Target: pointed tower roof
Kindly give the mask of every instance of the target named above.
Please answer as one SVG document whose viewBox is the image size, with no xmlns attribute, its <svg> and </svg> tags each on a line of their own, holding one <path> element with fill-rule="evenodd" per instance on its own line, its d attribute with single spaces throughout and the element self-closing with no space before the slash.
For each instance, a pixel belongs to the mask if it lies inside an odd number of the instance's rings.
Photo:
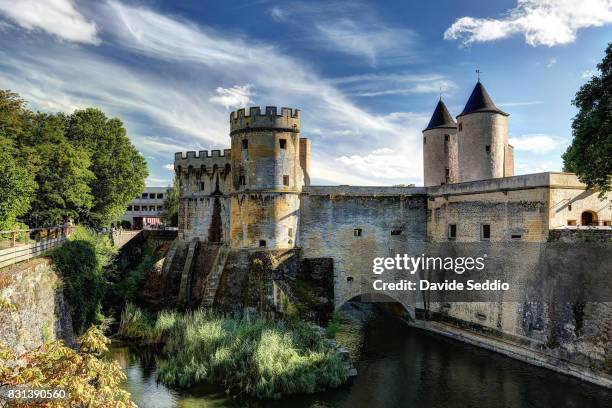
<svg viewBox="0 0 612 408">
<path fill-rule="evenodd" d="M 429 123 L 427 127 L 424 131 L 436 128 L 456 128 L 457 126 L 455 121 L 449 112 L 441 98 L 440 99 L 433 113 Z"/>
<path fill-rule="evenodd" d="M 493 101 L 484 87 L 480 81 L 478 81 L 471 94 L 462 112 L 457 117 L 477 112 L 488 112 L 497 113 L 501 114 L 505 116 L 510 116 L 506 113 L 497 108 Z"/>
</svg>

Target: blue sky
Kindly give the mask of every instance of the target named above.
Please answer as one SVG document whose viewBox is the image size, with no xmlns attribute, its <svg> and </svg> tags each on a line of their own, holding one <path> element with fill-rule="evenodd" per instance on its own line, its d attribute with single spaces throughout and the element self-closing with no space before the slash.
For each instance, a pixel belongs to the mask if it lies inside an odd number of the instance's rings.
<svg viewBox="0 0 612 408">
<path fill-rule="evenodd" d="M 571 139 L 572 96 L 594 71 L 612 37 L 612 0 L 416 1 L 214 1 L 114 0 L 90 1 L 58 0 L 0 0 L 0 88 L 18 91 L 36 110 L 68 112 L 93 105 L 123 120 L 134 144 L 147 159 L 150 171 L 148 185 L 161 186 L 171 183 L 174 151 L 228 148 L 228 113 L 240 107 L 275 105 L 302 109 L 302 135 L 311 138 L 313 184 L 392 185 L 414 183 L 422 186 L 421 130 L 426 126 L 441 91 L 452 115 L 459 114 L 476 81 L 475 69 L 482 70 L 482 81 L 499 107 L 510 114 L 510 132 L 518 174 L 561 170 L 561 156 Z"/>
</svg>

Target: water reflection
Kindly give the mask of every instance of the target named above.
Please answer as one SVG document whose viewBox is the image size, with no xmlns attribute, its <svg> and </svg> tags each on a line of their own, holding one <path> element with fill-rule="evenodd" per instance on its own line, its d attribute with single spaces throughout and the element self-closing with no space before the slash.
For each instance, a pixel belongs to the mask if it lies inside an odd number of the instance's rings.
<svg viewBox="0 0 612 408">
<path fill-rule="evenodd" d="M 114 347 L 111 354 L 126 370 L 128 378 L 126 387 L 139 407 L 147 408 L 170 407 L 302 407 L 306 408 L 333 407 L 432 407 L 436 408 L 493 407 L 609 407 L 612 396 L 611 391 L 510 359 L 501 355 L 407 327 L 393 318 L 381 317 L 371 322 L 363 333 L 351 327 L 338 335 L 349 345 L 350 351 L 360 359 L 356 365 L 359 375 L 348 384 L 338 389 L 312 395 L 291 396 L 277 401 L 238 401 L 226 396 L 222 389 L 209 385 L 180 390 L 170 389 L 156 382 L 154 360 L 151 353 L 136 353 L 125 347 Z"/>
</svg>

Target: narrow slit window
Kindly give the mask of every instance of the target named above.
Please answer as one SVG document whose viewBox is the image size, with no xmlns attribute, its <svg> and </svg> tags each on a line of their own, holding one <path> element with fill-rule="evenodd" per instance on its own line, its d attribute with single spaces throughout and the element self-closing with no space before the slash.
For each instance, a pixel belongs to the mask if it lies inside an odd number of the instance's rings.
<svg viewBox="0 0 612 408">
<path fill-rule="evenodd" d="M 246 139 L 242 139 L 242 149 L 246 150 L 247 148 L 248 150 L 248 140 Z"/>
<path fill-rule="evenodd" d="M 200 182 L 200 191 L 204 191 L 205 189 L 205 184 L 204 182 Z"/>
<path fill-rule="evenodd" d="M 572 210 L 572 205 L 570 204 L 569 203 L 567 207 L 569 212 L 570 211 Z"/>
<path fill-rule="evenodd" d="M 259 240 L 259 246 L 262 247 L 266 247 L 266 241 L 264 240 Z"/>
<path fill-rule="evenodd" d="M 490 240 L 491 230 L 490 224 L 482 224 L 481 227 L 481 240 Z"/>
<path fill-rule="evenodd" d="M 461 132 L 462 130 L 462 123 L 459 123 L 458 126 L 458 131 Z"/>
<path fill-rule="evenodd" d="M 448 227 L 448 232 L 447 232 L 449 241 L 450 240 L 455 240 L 457 235 L 457 228 L 456 224 L 449 224 Z"/>
<path fill-rule="evenodd" d="M 426 144 L 426 137 L 423 138 L 423 143 Z"/>
<path fill-rule="evenodd" d="M 355 228 L 354 231 L 354 236 L 357 237 L 361 237 L 362 235 L 362 229 L 360 228 Z"/>
<path fill-rule="evenodd" d="M 289 237 L 293 237 L 293 230 L 292 228 L 288 228 L 288 235 Z"/>
<path fill-rule="evenodd" d="M 239 175 L 239 185 L 243 186 L 247 184 L 246 183 L 245 176 L 241 175 L 240 177 Z"/>
<path fill-rule="evenodd" d="M 491 151 L 491 147 L 490 145 L 486 145 L 485 148 L 486 152 L 490 152 Z"/>
<path fill-rule="evenodd" d="M 280 149 L 286 149 L 287 140 L 285 139 L 280 139 L 279 141 L 280 145 Z"/>
<path fill-rule="evenodd" d="M 512 234 L 511 237 L 511 239 L 515 240 L 519 240 L 523 237 L 522 236 L 521 234 Z"/>
<path fill-rule="evenodd" d="M 444 141 L 447 142 L 449 141 L 449 137 L 451 137 L 447 134 L 445 134 L 444 137 Z"/>
<path fill-rule="evenodd" d="M 284 175 L 283 178 L 283 185 L 285 186 L 289 186 L 289 177 L 288 175 Z"/>
</svg>

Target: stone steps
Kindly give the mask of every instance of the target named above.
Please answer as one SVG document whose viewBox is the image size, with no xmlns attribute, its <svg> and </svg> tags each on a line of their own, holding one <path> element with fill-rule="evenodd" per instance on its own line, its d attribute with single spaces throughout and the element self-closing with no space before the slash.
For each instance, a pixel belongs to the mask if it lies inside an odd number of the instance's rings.
<svg viewBox="0 0 612 408">
<path fill-rule="evenodd" d="M 182 304 L 190 302 L 190 290 L 191 274 L 193 261 L 199 242 L 198 238 L 194 238 L 189 244 L 189 246 L 183 269 L 181 276 L 181 282 L 180 284 L 178 301 Z"/>
<path fill-rule="evenodd" d="M 229 253 L 229 245 L 222 245 L 219 249 L 218 253 L 212 268 L 206 279 L 204 294 L 201 305 L 204 307 L 212 307 L 220 281 Z"/>
</svg>

